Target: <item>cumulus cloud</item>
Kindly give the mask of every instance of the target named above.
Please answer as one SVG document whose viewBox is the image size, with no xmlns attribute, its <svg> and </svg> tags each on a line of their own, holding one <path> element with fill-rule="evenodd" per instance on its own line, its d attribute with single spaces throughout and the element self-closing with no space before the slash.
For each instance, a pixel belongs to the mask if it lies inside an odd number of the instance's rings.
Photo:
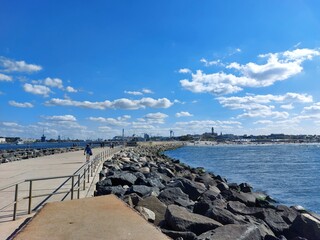
<svg viewBox="0 0 320 240">
<path fill-rule="evenodd" d="M 130 125 L 131 124 L 126 121 L 131 118 L 130 116 L 126 115 L 124 115 L 124 116 L 116 118 L 112 118 L 96 117 L 89 117 L 89 120 L 99 122 L 106 124 L 110 126 L 115 126 L 122 127 Z"/>
<path fill-rule="evenodd" d="M 196 71 L 196 74 L 192 73 L 191 80 L 187 79 L 180 80 L 180 83 L 183 88 L 196 93 L 210 93 L 218 95 L 235 93 L 243 90 L 243 88 L 250 87 L 266 87 L 272 85 L 276 82 L 286 80 L 302 72 L 303 70 L 302 63 L 307 60 L 311 60 L 315 57 L 320 55 L 320 51 L 317 49 L 303 49 L 299 49 L 277 53 L 271 53 L 258 55 L 261 58 L 265 58 L 267 63 L 259 64 L 252 62 L 245 64 L 234 62 L 225 67 L 225 71 L 236 70 L 237 74 L 233 73 L 219 72 L 207 74 L 202 72 L 201 70 Z M 208 60 L 202 59 L 202 62 L 209 64 Z"/>
<path fill-rule="evenodd" d="M 187 68 L 182 68 L 181 70 L 180 68 L 178 72 L 181 73 L 186 74 L 187 73 L 191 73 L 191 70 Z"/>
<path fill-rule="evenodd" d="M 34 106 L 34 105 L 28 102 L 21 103 L 11 100 L 13 101 L 9 101 L 9 105 L 16 107 L 25 108 L 33 108 Z"/>
<path fill-rule="evenodd" d="M 0 57 L 0 66 L 4 68 L 3 71 L 8 72 L 25 72 L 30 73 L 39 71 L 43 68 L 41 66 L 33 64 L 29 64 L 24 61 L 16 61 L 8 59 L 4 57 Z"/>
<path fill-rule="evenodd" d="M 179 117 L 189 117 L 194 116 L 188 112 L 181 111 L 181 112 L 176 113 L 176 115 L 174 116 Z"/>
<path fill-rule="evenodd" d="M 311 95 L 295 93 L 287 93 L 283 95 L 274 95 L 270 94 L 264 95 L 250 95 L 242 97 L 220 97 L 216 98 L 220 103 L 224 107 L 235 110 L 240 109 L 244 110 L 244 113 L 238 116 L 238 118 L 247 117 L 259 117 L 288 118 L 289 114 L 286 112 L 275 111 L 275 106 L 267 104 L 274 103 L 288 103 L 285 105 L 281 105 L 282 108 L 287 110 L 292 109 L 293 105 L 291 104 L 295 102 L 304 103 L 309 103 L 313 101 L 313 99 Z"/>
<path fill-rule="evenodd" d="M 316 102 L 318 103 L 314 103 L 313 105 L 306 107 L 305 106 L 302 112 L 304 114 L 309 114 L 313 115 L 316 114 L 320 114 L 320 102 Z"/>
<path fill-rule="evenodd" d="M 45 105 L 50 106 L 70 106 L 86 108 L 97 109 L 103 110 L 106 109 L 129 109 L 127 110 L 143 109 L 147 107 L 154 108 L 168 108 L 175 104 L 166 98 L 157 99 L 149 98 L 143 98 L 139 100 L 132 100 L 124 98 L 119 99 L 112 101 L 107 100 L 103 102 L 78 101 L 76 101 L 69 99 L 64 99 L 54 98 L 45 102 Z"/>
<path fill-rule="evenodd" d="M 79 91 L 70 86 L 67 86 L 66 89 L 67 92 L 74 93 L 78 92 Z"/>
<path fill-rule="evenodd" d="M 146 94 L 153 94 L 154 92 L 152 90 L 145 88 L 141 90 L 143 91 L 142 92 Z"/>
<path fill-rule="evenodd" d="M 143 93 L 138 91 L 124 91 L 124 93 L 137 96 L 139 95 L 143 95 Z"/>
<path fill-rule="evenodd" d="M 43 118 L 47 119 L 45 120 L 57 121 L 61 121 L 74 122 L 78 120 L 72 115 L 57 115 L 55 116 L 44 116 Z"/>
<path fill-rule="evenodd" d="M 4 74 L 0 73 L 0 81 L 12 81 L 12 77 Z"/>
<path fill-rule="evenodd" d="M 148 123 L 163 124 L 165 119 L 166 118 L 169 116 L 163 113 L 158 112 L 156 113 L 150 113 L 145 115 L 144 118 Z"/>
<path fill-rule="evenodd" d="M 51 92 L 50 88 L 47 87 L 42 85 L 34 85 L 27 83 L 26 82 L 23 86 L 25 92 L 31 93 L 37 95 L 43 95 L 45 97 L 49 96 L 49 95 Z"/>
<path fill-rule="evenodd" d="M 63 81 L 61 79 L 57 78 L 51 78 L 47 77 L 49 78 L 44 79 L 43 83 L 47 86 L 51 87 L 55 87 L 61 89 L 63 89 Z"/>
<path fill-rule="evenodd" d="M 204 58 L 203 58 L 199 61 L 205 64 L 205 66 L 211 66 L 221 64 L 221 60 L 217 59 L 219 60 L 209 61 Z"/>
</svg>

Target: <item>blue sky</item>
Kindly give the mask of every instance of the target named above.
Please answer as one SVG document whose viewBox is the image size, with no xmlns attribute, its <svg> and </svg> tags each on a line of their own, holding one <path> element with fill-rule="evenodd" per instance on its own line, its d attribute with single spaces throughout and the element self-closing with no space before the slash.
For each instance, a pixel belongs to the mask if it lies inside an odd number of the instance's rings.
<svg viewBox="0 0 320 240">
<path fill-rule="evenodd" d="M 285 133 L 290 134 L 320 134 L 320 78 L 320 3 L 316 1 L 283 0 L 255 1 L 174 0 L 150 1 L 145 0 L 129 1 L 90 1 L 2 0 L 0 7 L 0 136 L 19 136 L 23 138 L 39 138 L 43 131 L 48 138 L 74 138 L 85 139 L 108 138 L 121 134 L 124 128 L 126 135 L 140 135 L 144 134 L 168 136 L 171 129 L 177 135 L 209 132 L 213 126 L 218 133 L 255 134 Z"/>
</svg>

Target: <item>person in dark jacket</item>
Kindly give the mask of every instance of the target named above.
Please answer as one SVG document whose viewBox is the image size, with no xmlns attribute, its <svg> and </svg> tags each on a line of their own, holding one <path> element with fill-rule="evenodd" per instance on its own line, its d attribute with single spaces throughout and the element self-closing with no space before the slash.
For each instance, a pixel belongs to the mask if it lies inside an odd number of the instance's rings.
<svg viewBox="0 0 320 240">
<path fill-rule="evenodd" d="M 87 144 L 85 149 L 84 150 L 84 155 L 86 155 L 86 162 L 89 162 L 90 160 L 90 156 L 92 155 L 92 151 L 89 144 Z"/>
</svg>

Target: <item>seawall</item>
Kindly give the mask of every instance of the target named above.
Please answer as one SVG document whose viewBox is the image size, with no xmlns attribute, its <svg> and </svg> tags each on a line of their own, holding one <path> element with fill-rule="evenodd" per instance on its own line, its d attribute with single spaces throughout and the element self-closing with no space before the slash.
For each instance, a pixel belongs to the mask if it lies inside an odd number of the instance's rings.
<svg viewBox="0 0 320 240">
<path fill-rule="evenodd" d="M 104 164 L 104 168 L 100 175 L 101 180 L 96 184 L 96 195 L 114 194 L 126 202 L 133 208 L 140 212 L 147 220 L 160 227 L 163 232 L 173 239 L 220 239 L 279 239 L 320 239 L 320 219 L 318 215 L 296 207 L 289 207 L 275 204 L 270 197 L 262 193 L 255 192 L 248 183 L 231 184 L 225 179 L 215 174 L 206 172 L 204 168 L 192 168 L 166 156 L 162 152 L 168 149 L 179 147 L 179 143 L 175 144 L 146 145 L 125 149 Z"/>
</svg>

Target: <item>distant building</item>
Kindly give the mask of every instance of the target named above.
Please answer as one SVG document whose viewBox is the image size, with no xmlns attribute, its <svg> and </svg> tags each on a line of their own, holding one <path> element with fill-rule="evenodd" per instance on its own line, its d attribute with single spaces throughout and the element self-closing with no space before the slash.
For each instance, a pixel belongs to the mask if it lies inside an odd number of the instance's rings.
<svg viewBox="0 0 320 240">
<path fill-rule="evenodd" d="M 0 137 L 0 143 L 6 143 L 6 138 Z"/>
<path fill-rule="evenodd" d="M 41 136 L 41 142 L 45 142 L 46 140 L 46 138 L 44 134 Z"/>
</svg>

